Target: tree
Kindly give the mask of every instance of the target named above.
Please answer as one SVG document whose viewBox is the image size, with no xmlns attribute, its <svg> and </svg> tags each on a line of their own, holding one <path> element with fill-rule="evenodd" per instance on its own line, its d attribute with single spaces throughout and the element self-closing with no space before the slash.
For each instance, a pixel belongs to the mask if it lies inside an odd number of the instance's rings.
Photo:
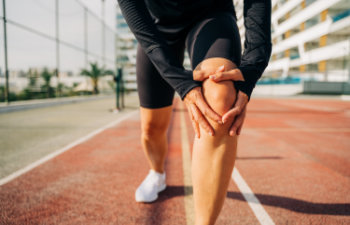
<svg viewBox="0 0 350 225">
<path fill-rule="evenodd" d="M 45 83 L 44 82 L 43 88 L 46 92 L 46 96 L 47 98 L 51 97 L 52 93 L 52 87 L 50 86 L 50 82 L 53 75 L 53 73 L 49 72 L 47 68 L 44 68 L 44 69 L 41 74 L 41 76 L 43 79 Z"/>
<path fill-rule="evenodd" d="M 99 67 L 97 62 L 93 63 L 90 63 L 90 70 L 84 69 L 81 70 L 80 74 L 91 78 L 93 84 L 94 90 L 93 89 L 94 94 L 98 94 L 99 93 L 98 86 L 98 81 L 100 77 L 107 75 L 114 75 L 114 72 L 110 70 L 107 70 L 103 67 Z"/>
<path fill-rule="evenodd" d="M 37 77 L 37 71 L 33 71 L 33 69 L 29 69 L 28 73 L 27 74 L 29 81 L 29 87 L 31 88 L 36 86 L 37 79 L 38 75 Z"/>
</svg>

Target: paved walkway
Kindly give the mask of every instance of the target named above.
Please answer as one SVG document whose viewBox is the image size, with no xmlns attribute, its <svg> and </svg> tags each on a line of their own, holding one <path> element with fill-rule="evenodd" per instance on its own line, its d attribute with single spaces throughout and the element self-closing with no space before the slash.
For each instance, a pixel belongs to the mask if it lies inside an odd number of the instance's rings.
<svg viewBox="0 0 350 225">
<path fill-rule="evenodd" d="M 68 104 L 63 104 L 42 108 L 38 108 L 7 113 L 0 113 L 0 179 L 58 149 L 62 148 L 68 144 L 121 117 L 129 112 L 138 108 L 138 100 L 137 95 L 133 94 L 125 99 L 125 103 L 126 109 L 120 113 L 116 114 L 112 112 L 115 105 L 115 100 L 114 96 L 98 98 L 94 100 L 79 101 Z"/>
<path fill-rule="evenodd" d="M 337 100 L 301 99 L 259 99 L 251 99 L 245 124 L 238 145 L 238 157 L 223 209 L 217 222 L 218 225 L 291 224 L 350 224 L 350 102 Z M 148 172 L 148 168 L 140 143 L 140 124 L 138 111 L 131 112 L 113 125 L 74 145 L 61 154 L 41 164 L 24 174 L 0 186 L 0 220 L 2 224 L 145 224 L 153 225 L 162 224 L 191 224 L 193 220 L 193 210 L 189 168 L 191 153 L 191 141 L 194 135 L 187 113 L 182 103 L 176 99 L 169 135 L 169 149 L 166 167 L 168 188 L 160 194 L 159 200 L 152 204 L 135 203 L 134 198 L 134 191 Z"/>
</svg>

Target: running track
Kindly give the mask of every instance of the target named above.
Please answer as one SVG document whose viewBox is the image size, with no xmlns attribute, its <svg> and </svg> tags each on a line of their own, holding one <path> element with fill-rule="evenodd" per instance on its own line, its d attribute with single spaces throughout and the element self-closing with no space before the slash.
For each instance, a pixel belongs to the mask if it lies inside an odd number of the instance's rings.
<svg viewBox="0 0 350 225">
<path fill-rule="evenodd" d="M 350 224 L 350 102 L 337 100 L 303 99 L 252 99 L 249 104 L 247 117 L 238 144 L 238 156 L 235 169 L 224 206 L 217 223 L 218 225 L 291 224 Z M 7 180 L 2 179 L 0 189 L 0 224 L 145 224 L 149 225 L 166 224 L 191 224 L 193 220 L 190 167 L 191 145 L 194 135 L 187 113 L 182 103 L 176 98 L 169 135 L 169 150 L 166 165 L 168 188 L 160 194 L 159 200 L 152 204 L 135 203 L 134 198 L 134 191 L 148 172 L 148 166 L 144 157 L 140 143 L 140 126 L 139 115 L 137 111 L 118 123 L 97 132 L 93 135 L 69 146 L 60 153 L 38 163 L 29 171 Z"/>
</svg>

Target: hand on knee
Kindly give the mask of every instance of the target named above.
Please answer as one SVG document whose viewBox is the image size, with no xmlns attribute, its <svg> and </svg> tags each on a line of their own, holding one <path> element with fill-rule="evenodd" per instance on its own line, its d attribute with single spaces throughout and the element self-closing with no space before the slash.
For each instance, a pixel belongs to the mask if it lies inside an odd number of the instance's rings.
<svg viewBox="0 0 350 225">
<path fill-rule="evenodd" d="M 225 81 L 217 83 L 208 79 L 203 82 L 203 90 L 204 96 L 208 103 L 211 108 L 220 115 L 224 115 L 227 112 L 233 107 L 236 100 L 236 89 L 231 81 Z M 229 135 L 229 130 L 233 121 L 232 119 L 221 125 L 214 123 L 212 124 L 215 131 L 215 137 L 221 137 Z"/>
<path fill-rule="evenodd" d="M 234 107 L 235 101 L 236 103 L 237 93 L 234 84 L 232 80 L 228 80 L 217 82 L 211 79 L 203 79 L 202 89 L 203 95 L 209 106 L 217 113 L 222 116 Z M 199 79 L 198 74 L 203 74 L 207 77 L 211 74 L 220 72 L 223 73 L 226 71 L 230 71 L 237 67 L 233 62 L 227 59 L 218 57 L 220 58 L 209 58 L 202 61 L 194 70 L 198 72 L 197 76 L 194 72 L 194 79 Z M 231 118 L 225 120 L 225 124 L 221 125 L 210 121 L 216 133 L 218 132 L 225 135 L 229 134 L 230 125 L 232 125 L 234 118 L 230 117 Z"/>
<path fill-rule="evenodd" d="M 204 96 L 208 103 L 215 112 L 222 116 L 232 108 L 235 102 L 236 98 L 236 90 L 232 81 L 225 81 L 217 83 L 208 79 L 203 82 L 203 92 Z"/>
</svg>

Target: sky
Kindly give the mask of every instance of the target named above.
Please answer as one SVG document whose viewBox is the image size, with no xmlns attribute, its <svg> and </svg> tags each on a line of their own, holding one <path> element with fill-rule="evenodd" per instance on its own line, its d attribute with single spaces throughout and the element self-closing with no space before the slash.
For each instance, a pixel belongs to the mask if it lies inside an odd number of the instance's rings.
<svg viewBox="0 0 350 225">
<path fill-rule="evenodd" d="M 44 67 L 55 68 L 56 64 L 56 47 L 55 40 L 51 40 L 29 31 L 23 27 L 29 28 L 34 30 L 49 37 L 55 37 L 56 30 L 55 23 L 55 0 L 6 0 L 6 15 L 8 20 L 12 21 L 18 25 L 9 23 L 7 27 L 8 51 L 8 64 L 10 70 L 27 70 L 34 67 Z M 97 19 L 101 19 L 102 0 L 59 0 L 59 37 L 63 41 L 84 50 L 84 11 L 82 5 L 86 6 L 90 12 L 88 19 L 88 50 L 94 54 L 89 57 L 89 61 L 94 61 L 99 60 L 94 55 L 102 55 L 102 29 L 101 22 Z M 74 49 L 66 46 L 60 46 L 60 66 L 62 71 L 67 70 L 78 71 L 85 66 L 85 56 L 83 52 Z M 113 60 L 114 54 L 114 47 L 115 17 L 117 0 L 105 0 L 105 20 L 108 27 L 106 37 L 106 56 Z M 3 72 L 4 64 L 4 59 L 3 24 L 1 21 L 0 26 L 0 66 Z M 3 16 L 3 5 L 1 0 L 0 5 L 0 15 Z M 113 66 L 112 62 L 109 66 Z"/>
<path fill-rule="evenodd" d="M 115 27 L 115 8 L 117 5 L 117 0 L 105 0 L 105 20 L 107 24 L 111 27 Z M 91 11 L 98 15 L 101 15 L 101 9 L 102 3 L 101 5 L 102 0 L 80 0 L 80 2 L 87 6 Z"/>
</svg>

